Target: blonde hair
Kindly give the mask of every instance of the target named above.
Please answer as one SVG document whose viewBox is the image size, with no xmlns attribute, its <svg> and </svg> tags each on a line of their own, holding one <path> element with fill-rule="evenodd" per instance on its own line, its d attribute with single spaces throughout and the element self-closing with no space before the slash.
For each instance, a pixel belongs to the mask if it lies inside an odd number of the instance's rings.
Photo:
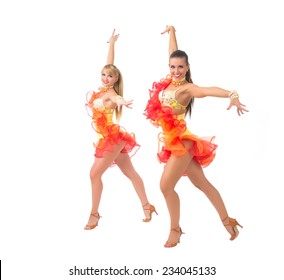
<svg viewBox="0 0 284 280">
<path fill-rule="evenodd" d="M 103 67 L 104 71 L 105 70 L 110 74 L 113 76 L 118 77 L 118 79 L 116 83 L 114 84 L 113 88 L 118 95 L 122 97 L 123 97 L 123 80 L 122 75 L 120 71 L 115 65 L 111 64 L 108 64 Z M 117 106 L 115 110 L 116 120 L 118 121 L 120 120 L 122 113 L 122 105 L 119 110 Z"/>
</svg>

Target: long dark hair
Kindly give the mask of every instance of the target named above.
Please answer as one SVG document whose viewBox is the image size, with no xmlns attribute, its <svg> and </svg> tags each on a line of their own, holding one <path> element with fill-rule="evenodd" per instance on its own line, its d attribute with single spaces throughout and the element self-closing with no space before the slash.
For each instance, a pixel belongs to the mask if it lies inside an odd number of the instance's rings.
<svg viewBox="0 0 284 280">
<path fill-rule="evenodd" d="M 184 58 L 187 66 L 188 65 L 189 67 L 188 56 L 185 51 L 179 50 L 175 50 L 177 51 L 172 52 L 169 58 Z M 193 96 L 190 100 L 189 104 L 187 105 L 185 114 L 186 116 L 188 112 L 190 117 L 191 115 L 194 101 L 194 97 Z M 189 83 L 193 83 L 191 76 L 191 74 L 190 67 L 185 76 L 185 78 Z"/>
</svg>

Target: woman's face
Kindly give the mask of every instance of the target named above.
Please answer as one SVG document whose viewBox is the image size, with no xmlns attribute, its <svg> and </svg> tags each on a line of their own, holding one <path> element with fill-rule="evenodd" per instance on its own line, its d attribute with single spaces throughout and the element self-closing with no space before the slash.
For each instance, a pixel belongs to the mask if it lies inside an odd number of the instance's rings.
<svg viewBox="0 0 284 280">
<path fill-rule="evenodd" d="M 106 69 L 103 69 L 101 73 L 101 79 L 102 85 L 106 87 L 110 87 L 114 85 L 117 81 L 118 80 L 118 76 L 117 76 L 112 73 L 113 72 Z"/>
<path fill-rule="evenodd" d="M 173 57 L 175 58 L 170 58 L 169 63 L 169 67 L 171 76 L 177 81 L 181 80 L 186 77 L 185 76 L 187 72 L 189 69 L 189 65 L 186 64 L 186 60 L 183 56 L 182 58 L 178 57 Z"/>
</svg>

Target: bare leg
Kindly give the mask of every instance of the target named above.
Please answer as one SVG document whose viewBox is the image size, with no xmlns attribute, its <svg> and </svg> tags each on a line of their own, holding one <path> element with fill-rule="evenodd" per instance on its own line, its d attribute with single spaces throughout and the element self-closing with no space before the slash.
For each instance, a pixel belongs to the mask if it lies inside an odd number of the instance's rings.
<svg viewBox="0 0 284 280">
<path fill-rule="evenodd" d="M 150 212 L 150 206 L 145 190 L 144 184 L 142 179 L 135 169 L 128 154 L 126 153 L 120 153 L 116 159 L 115 160 L 116 163 L 124 175 L 129 178 L 139 198 L 142 205 L 142 206 L 146 205 L 147 207 L 149 204 L 149 208 L 145 207 L 143 208 L 146 218 L 150 218 L 151 213 Z"/>
<path fill-rule="evenodd" d="M 215 208 L 218 213 L 221 220 L 222 221 L 224 221 L 227 217 L 228 219 L 228 214 L 225 205 L 221 196 L 217 189 L 208 181 L 203 172 L 203 171 L 202 167 L 193 160 L 188 164 L 188 166 L 186 170 L 188 177 L 191 181 L 193 185 L 202 191 L 207 197 Z M 231 234 L 233 233 L 233 229 L 231 226 L 227 226 L 229 227 L 226 227 L 227 231 Z"/>
<path fill-rule="evenodd" d="M 166 201 L 166 202 L 170 216 L 170 232 L 167 243 L 164 245 L 171 244 L 175 244 L 179 242 L 180 232 L 173 230 L 179 228 L 180 214 L 180 202 L 179 197 L 175 190 L 174 191 L 176 184 L 181 177 L 184 173 L 186 168 L 189 164 L 192 158 L 191 154 L 185 154 L 187 155 L 177 157 L 172 155 L 165 166 L 164 171 L 162 175 L 160 183 L 160 187 Z M 190 145 L 190 142 L 187 141 L 186 146 Z"/>
<path fill-rule="evenodd" d="M 123 142 L 119 145 L 114 146 L 114 150 L 111 152 L 105 152 L 104 157 L 102 158 L 95 158 L 95 160 L 91 168 L 90 172 L 90 176 L 92 191 L 92 208 L 91 213 L 98 213 L 98 210 L 102 192 L 103 189 L 102 176 L 107 169 L 111 164 L 118 156 L 125 143 L 126 142 Z M 90 229 L 92 225 L 96 224 L 99 218 L 93 215 L 90 215 L 88 223 L 85 229 Z"/>
</svg>

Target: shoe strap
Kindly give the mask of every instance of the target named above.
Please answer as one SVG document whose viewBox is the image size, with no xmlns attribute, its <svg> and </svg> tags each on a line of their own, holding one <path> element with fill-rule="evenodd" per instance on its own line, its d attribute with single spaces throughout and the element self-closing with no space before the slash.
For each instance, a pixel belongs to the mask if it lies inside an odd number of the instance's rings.
<svg viewBox="0 0 284 280">
<path fill-rule="evenodd" d="M 98 212 L 94 213 L 91 213 L 90 215 L 95 217 L 99 219 L 101 217 Z"/>
<path fill-rule="evenodd" d="M 180 226 L 179 226 L 175 228 L 170 229 L 172 230 L 170 231 L 175 231 L 175 232 L 183 234 L 182 230 Z"/>
<path fill-rule="evenodd" d="M 143 209 L 145 210 L 150 210 L 150 206 L 151 206 L 149 202 L 143 205 L 142 206 Z M 148 206 L 149 204 L 149 209 L 147 208 L 145 209 L 145 206 Z"/>
</svg>

